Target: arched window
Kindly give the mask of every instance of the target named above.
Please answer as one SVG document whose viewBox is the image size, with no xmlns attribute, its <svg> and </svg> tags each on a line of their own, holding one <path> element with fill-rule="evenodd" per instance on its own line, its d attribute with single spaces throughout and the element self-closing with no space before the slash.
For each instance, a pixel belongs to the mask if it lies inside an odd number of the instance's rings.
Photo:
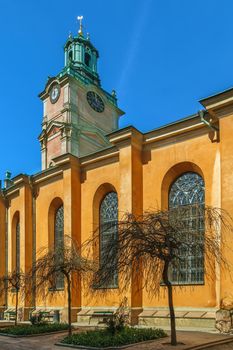
<svg viewBox="0 0 233 350">
<path fill-rule="evenodd" d="M 91 58 L 90 54 L 86 52 L 85 55 L 85 64 L 89 67 L 90 67 L 91 59 Z"/>
<path fill-rule="evenodd" d="M 16 272 L 20 272 L 20 224 L 19 219 L 16 224 Z"/>
<path fill-rule="evenodd" d="M 14 272 L 20 272 L 20 215 L 19 211 L 16 211 L 13 217 L 12 222 L 11 235 L 12 233 L 11 240 L 12 247 L 11 266 L 11 271 Z"/>
<path fill-rule="evenodd" d="M 117 232 L 118 210 L 118 200 L 116 192 L 109 192 L 103 199 L 100 206 L 100 267 L 107 263 L 104 258 L 104 253 L 108 246 L 109 242 L 117 238 L 118 230 Z M 115 267 L 113 265 L 113 269 L 112 280 L 108 285 L 104 285 L 105 288 L 116 288 L 118 285 L 118 273 Z"/>
<path fill-rule="evenodd" d="M 64 240 L 64 212 L 63 205 L 61 205 L 57 210 L 55 214 L 55 226 L 54 224 L 55 229 L 55 233 L 54 237 L 55 247 L 59 244 L 61 243 L 62 244 Z"/>
<path fill-rule="evenodd" d="M 69 61 L 72 61 L 73 59 L 73 52 L 71 51 L 69 51 Z"/>
<path fill-rule="evenodd" d="M 61 249 L 60 249 L 64 243 L 64 209 L 62 204 L 56 211 L 55 213 L 54 232 L 54 249 L 56 254 L 56 250 L 58 250 L 59 254 L 57 258 L 60 260 L 62 258 L 60 254 L 61 254 Z M 64 287 L 64 278 L 63 274 L 59 273 L 58 273 L 56 277 L 56 281 L 55 286 L 56 289 L 63 289 Z"/>
<path fill-rule="evenodd" d="M 182 220 L 183 226 L 182 230 L 184 235 L 188 235 L 187 238 L 192 243 L 198 243 L 199 248 L 203 245 L 204 229 L 204 213 L 202 209 L 205 203 L 205 187 L 203 178 L 195 172 L 187 172 L 178 177 L 173 183 L 170 188 L 169 195 L 169 209 L 172 215 L 176 215 L 176 220 L 180 218 Z M 204 282 L 204 254 L 202 249 L 198 249 L 198 253 L 193 253 L 196 251 L 192 249 L 193 244 L 185 245 L 180 247 L 179 251 L 180 259 L 177 263 L 177 267 L 173 267 L 170 272 L 170 279 L 173 283 L 184 284 L 200 284 Z M 185 231 L 185 227 L 188 227 L 188 231 Z"/>
</svg>

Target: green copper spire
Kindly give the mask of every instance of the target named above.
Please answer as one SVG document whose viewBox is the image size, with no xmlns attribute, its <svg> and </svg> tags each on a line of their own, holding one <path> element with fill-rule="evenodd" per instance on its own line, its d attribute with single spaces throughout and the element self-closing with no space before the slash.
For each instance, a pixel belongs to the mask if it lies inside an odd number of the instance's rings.
<svg viewBox="0 0 233 350">
<path fill-rule="evenodd" d="M 99 76 L 97 70 L 97 61 L 99 57 L 99 54 L 97 50 L 91 42 L 89 34 L 88 33 L 86 39 L 83 32 L 83 23 L 82 25 L 83 16 L 78 16 L 77 18 L 80 23 L 79 28 L 78 35 L 74 37 L 70 34 L 66 42 L 64 47 L 65 57 L 65 69 L 71 68 L 78 73 L 83 77 L 90 81 L 90 82 L 100 86 L 100 81 Z"/>
</svg>

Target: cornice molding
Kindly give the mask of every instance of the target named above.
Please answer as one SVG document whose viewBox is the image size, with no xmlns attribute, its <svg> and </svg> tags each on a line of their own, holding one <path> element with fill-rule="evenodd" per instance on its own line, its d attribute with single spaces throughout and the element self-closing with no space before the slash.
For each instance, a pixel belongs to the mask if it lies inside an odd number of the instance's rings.
<svg viewBox="0 0 233 350">
<path fill-rule="evenodd" d="M 63 166 L 69 164 L 72 166 L 79 166 L 80 163 L 79 158 L 69 153 L 67 153 L 62 155 L 61 155 L 52 159 L 54 162 L 56 167 L 57 166 Z"/>
<path fill-rule="evenodd" d="M 45 89 L 40 93 L 39 93 L 38 97 L 42 100 L 44 100 L 49 97 L 49 91 L 52 85 L 57 82 L 60 86 L 64 86 L 69 80 L 71 77 L 68 75 L 64 75 L 60 77 L 50 77 L 47 81 L 45 87 Z"/>
<path fill-rule="evenodd" d="M 107 135 L 109 141 L 113 144 L 118 148 L 120 148 L 125 147 L 130 145 L 136 147 L 140 149 L 142 148 L 143 136 L 143 134 L 135 128 L 131 126 L 118 130 Z"/>
<path fill-rule="evenodd" d="M 11 179 L 12 183 L 13 184 L 9 187 L 3 190 L 3 194 L 4 198 L 6 198 L 12 195 L 17 193 L 23 186 L 29 186 L 29 176 L 24 174 L 20 174 L 15 177 Z"/>
<path fill-rule="evenodd" d="M 200 122 L 193 125 L 187 126 L 179 129 L 177 130 L 168 131 L 164 133 L 160 134 L 154 132 L 154 136 L 152 133 L 150 136 L 144 136 L 144 140 L 143 144 L 145 145 L 150 143 L 160 141 L 166 139 L 168 139 L 175 136 L 182 135 L 183 135 L 188 132 L 196 130 L 201 128 L 205 128 L 205 125 L 201 122 Z"/>
<path fill-rule="evenodd" d="M 55 179 L 59 176 L 63 176 L 63 172 L 69 167 L 74 167 L 79 168 L 79 159 L 76 157 L 70 154 L 65 154 L 63 155 L 62 155 L 52 159 L 54 166 L 32 176 L 31 177 L 31 182 L 34 186 L 35 185 L 39 184 L 47 180 Z"/>
<path fill-rule="evenodd" d="M 221 92 L 203 99 L 199 101 L 211 115 L 220 118 L 226 114 L 221 112 L 227 108 L 229 114 L 233 112 L 233 87 L 229 89 Z"/>
<path fill-rule="evenodd" d="M 96 163 L 101 162 L 104 160 L 109 159 L 113 159 L 111 158 L 118 157 L 119 155 L 119 151 L 114 151 L 116 152 L 112 152 L 108 154 L 101 155 L 99 156 L 85 161 L 85 160 L 81 162 L 81 168 L 82 168 L 88 165 Z"/>
<path fill-rule="evenodd" d="M 54 173 L 50 174 L 44 174 L 40 177 L 37 177 L 34 181 L 35 184 L 38 184 L 47 180 L 49 180 L 58 176 L 59 175 L 63 175 L 63 170 L 61 169 L 62 170 L 58 170 Z"/>
</svg>

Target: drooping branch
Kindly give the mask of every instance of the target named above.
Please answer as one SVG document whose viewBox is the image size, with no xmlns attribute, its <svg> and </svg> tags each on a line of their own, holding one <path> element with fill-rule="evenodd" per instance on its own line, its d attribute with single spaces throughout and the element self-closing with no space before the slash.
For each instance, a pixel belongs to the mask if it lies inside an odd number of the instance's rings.
<svg viewBox="0 0 233 350">
<path fill-rule="evenodd" d="M 140 288 L 145 288 L 152 293 L 158 293 L 162 280 L 168 289 L 170 315 L 173 326 L 172 332 L 173 336 L 173 343 L 176 343 L 174 314 L 172 296 L 172 271 L 176 272 L 177 284 L 182 286 L 182 264 L 186 264 L 190 263 L 190 257 L 197 260 L 200 265 L 200 281 L 205 276 L 211 278 L 215 275 L 216 264 L 220 264 L 230 271 L 230 264 L 223 252 L 223 248 L 230 249 L 227 239 L 220 238 L 221 233 L 228 232 L 228 236 L 233 233 L 233 222 L 230 216 L 224 210 L 217 208 L 205 207 L 202 205 L 186 205 L 166 211 L 159 210 L 151 212 L 146 212 L 141 216 L 136 217 L 130 213 L 126 213 L 121 220 L 116 223 L 116 230 L 118 234 L 112 237 L 105 242 L 105 249 L 101 254 L 98 272 L 94 274 L 93 287 L 101 288 L 106 291 L 105 287 L 111 283 L 113 272 L 117 270 L 120 290 L 127 290 L 130 288 L 133 271 L 143 271 L 143 281 Z M 93 251 L 96 244 L 100 238 L 99 233 L 109 232 L 109 227 L 102 225 L 86 243 L 87 251 L 89 248 L 89 254 L 93 256 Z"/>
<path fill-rule="evenodd" d="M 36 273 L 36 279 L 35 286 L 37 294 L 45 296 L 50 295 L 56 291 L 58 279 L 62 278 L 66 281 L 67 295 L 69 333 L 71 336 L 71 315 L 72 291 L 71 293 L 72 286 L 72 282 L 74 283 L 73 275 L 75 274 L 81 277 L 86 277 L 91 274 L 96 270 L 94 263 L 81 255 L 81 249 L 73 239 L 69 236 L 65 236 L 63 241 L 59 244 L 57 244 L 55 249 L 42 248 L 38 253 L 38 258 L 31 273 Z"/>
<path fill-rule="evenodd" d="M 28 286 L 31 284 L 31 280 L 29 275 L 27 275 L 21 271 L 15 270 L 11 272 L 10 272 L 6 275 L 0 277 L 0 294 L 11 292 L 15 293 L 15 325 L 17 325 L 18 317 L 18 306 L 20 298 L 24 298 L 26 295 L 28 290 Z"/>
</svg>

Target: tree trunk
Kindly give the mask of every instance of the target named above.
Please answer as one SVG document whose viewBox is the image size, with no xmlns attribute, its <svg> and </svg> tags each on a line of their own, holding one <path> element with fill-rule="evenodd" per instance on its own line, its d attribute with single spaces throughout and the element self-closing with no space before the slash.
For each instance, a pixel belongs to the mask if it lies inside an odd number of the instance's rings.
<svg viewBox="0 0 233 350">
<path fill-rule="evenodd" d="M 71 316 L 71 283 L 69 274 L 66 275 L 67 282 L 67 286 L 68 302 L 68 335 L 71 336 L 72 334 Z"/>
<path fill-rule="evenodd" d="M 16 302 L 15 307 L 16 307 L 15 322 L 15 327 L 17 325 L 18 311 L 18 290 L 16 287 Z"/>
<path fill-rule="evenodd" d="M 163 272 L 163 280 L 167 288 L 168 292 L 168 301 L 170 314 L 170 318 L 171 336 L 171 345 L 177 345 L 176 331 L 175 316 L 174 308 L 173 303 L 173 294 L 172 285 L 170 281 L 169 282 L 168 274 L 169 262 L 165 261 Z"/>
</svg>

